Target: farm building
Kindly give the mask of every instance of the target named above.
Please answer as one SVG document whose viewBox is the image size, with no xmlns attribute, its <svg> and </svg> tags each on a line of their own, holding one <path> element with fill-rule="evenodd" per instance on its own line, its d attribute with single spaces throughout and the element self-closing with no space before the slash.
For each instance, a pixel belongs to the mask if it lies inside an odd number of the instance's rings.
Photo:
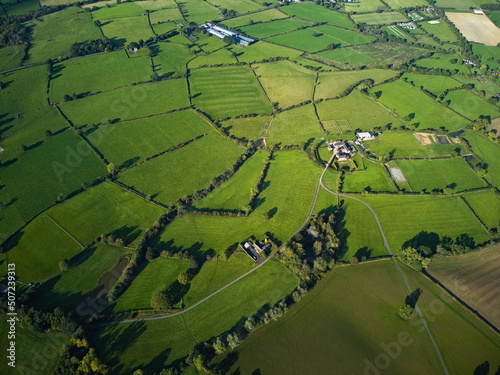
<svg viewBox="0 0 500 375">
<path fill-rule="evenodd" d="M 351 148 L 348 146 L 346 142 L 342 141 L 337 141 L 329 143 L 328 144 L 328 149 L 333 152 L 339 161 L 345 161 L 351 158 L 352 152 Z"/>
<path fill-rule="evenodd" d="M 247 46 L 254 42 L 254 39 L 249 38 L 238 34 L 238 33 L 231 31 L 211 23 L 206 23 L 199 26 L 203 28 L 209 33 L 222 39 L 223 39 L 227 36 L 231 37 L 239 44 Z"/>
<path fill-rule="evenodd" d="M 474 14 L 481 15 L 485 15 L 484 11 L 476 9 L 474 9 L 473 12 Z"/>
<path fill-rule="evenodd" d="M 356 137 L 358 140 L 359 141 L 364 141 L 371 140 L 375 139 L 375 137 L 372 133 L 368 132 L 359 132 L 361 133 L 356 133 Z"/>
</svg>

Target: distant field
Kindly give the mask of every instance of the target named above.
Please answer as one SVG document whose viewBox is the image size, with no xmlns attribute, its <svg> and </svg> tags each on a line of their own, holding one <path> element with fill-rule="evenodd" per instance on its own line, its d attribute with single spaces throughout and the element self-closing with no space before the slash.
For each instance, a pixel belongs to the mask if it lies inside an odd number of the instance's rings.
<svg viewBox="0 0 500 375">
<path fill-rule="evenodd" d="M 94 23 L 90 14 L 83 10 L 75 7 L 71 7 L 58 12 L 43 16 L 43 18 L 31 21 L 30 26 L 34 27 L 33 32 L 33 38 L 29 52 L 29 63 L 44 62 L 48 59 L 56 59 L 60 57 L 64 58 L 68 57 L 71 45 L 76 42 L 102 38 L 102 35 L 99 29 Z M 61 29 L 74 30 L 70 33 L 60 33 Z"/>
<path fill-rule="evenodd" d="M 91 13 L 94 20 L 107 20 L 117 18 L 127 17 L 140 16 L 144 13 L 144 9 L 136 2 L 126 2 L 128 3 L 112 4 L 110 7 L 106 6 L 99 8 L 101 9 L 96 10 Z M 102 21 L 103 25 L 104 24 L 110 21 Z"/>
<path fill-rule="evenodd" d="M 262 135 L 265 126 L 270 120 L 271 116 L 259 116 L 247 118 L 235 119 L 228 120 L 221 123 L 223 128 L 227 129 L 229 133 L 239 138 L 243 138 L 249 140 L 254 140 L 259 139 Z"/>
<path fill-rule="evenodd" d="M 411 187 L 414 192 L 425 190 L 429 192 L 434 189 L 443 189 L 452 184 L 456 184 L 455 191 L 467 190 L 480 187 L 484 187 L 485 183 L 475 174 L 464 159 L 460 158 L 447 159 L 428 161 L 430 160 L 399 160 L 398 164 Z"/>
<path fill-rule="evenodd" d="M 264 166 L 264 162 L 269 153 L 261 150 L 248 159 L 244 163 L 232 178 L 224 183 L 205 198 L 195 203 L 193 206 L 198 209 L 227 210 L 243 210 L 250 198 L 250 190 L 254 187 L 261 172 Z"/>
<path fill-rule="evenodd" d="M 286 108 L 312 99 L 314 84 L 316 77 L 315 73 L 308 69 L 302 67 L 289 61 L 278 61 L 278 62 L 262 64 L 253 66 L 253 68 L 266 93 L 272 102 L 278 102 L 281 108 Z"/>
<path fill-rule="evenodd" d="M 176 79 L 135 86 L 129 86 L 80 99 L 61 103 L 60 108 L 71 121 L 77 126 L 100 124 L 106 124 L 110 121 L 120 121 L 138 118 L 165 112 L 189 106 L 187 90 L 187 82 L 183 79 Z"/>
<path fill-rule="evenodd" d="M 191 94 L 193 98 L 193 103 L 204 112 L 209 114 L 212 118 L 216 119 L 254 113 L 259 114 L 266 114 L 271 112 L 271 108 L 261 88 L 249 67 L 243 66 L 237 66 L 235 67 L 211 68 L 193 70 L 190 75 Z"/>
<path fill-rule="evenodd" d="M 409 196 L 363 196 L 361 199 L 373 207 L 379 218 L 393 252 L 397 253 L 403 244 L 422 231 L 433 232 L 441 236 L 446 235 L 454 239 L 461 234 L 466 233 L 475 239 L 476 245 L 489 240 L 490 236 L 475 218 L 466 205 L 459 197 Z"/>
<path fill-rule="evenodd" d="M 468 121 L 453 112 L 437 103 L 435 101 L 403 81 L 399 80 L 373 88 L 370 91 L 374 92 L 378 97 L 378 101 L 382 102 L 384 105 L 393 110 L 402 117 L 409 116 L 413 117 L 410 122 L 419 124 L 419 129 L 437 129 L 442 126 L 451 131 L 460 129 L 466 125 Z M 401 97 L 406 97 L 405 101 L 400 100 Z"/>
<path fill-rule="evenodd" d="M 23 0 L 25 1 L 16 2 L 12 1 L 7 4 L 7 2 L 4 2 L 4 8 L 9 16 L 20 15 L 28 13 L 34 10 L 40 9 L 40 2 L 36 0 Z"/>
<path fill-rule="evenodd" d="M 150 61 L 148 57 L 142 57 L 129 59 L 123 50 L 115 52 L 73 60 L 60 63 L 54 66 L 55 73 L 51 79 L 50 90 L 50 96 L 52 101 L 57 102 L 62 102 L 65 94 L 71 95 L 74 93 L 79 94 L 89 92 L 98 92 L 128 85 L 135 82 L 149 81 L 151 70 Z M 113 69 L 108 68 L 113 65 Z"/>
<path fill-rule="evenodd" d="M 292 31 L 304 27 L 311 26 L 313 23 L 305 21 L 290 19 L 283 20 L 279 20 L 266 23 L 252 25 L 240 28 L 243 33 L 251 37 L 256 38 L 263 38 L 278 34 Z"/>
<path fill-rule="evenodd" d="M 386 3 L 393 9 L 407 8 L 411 7 L 428 6 L 429 3 L 425 0 L 385 0 Z"/>
<path fill-rule="evenodd" d="M 151 46 L 153 53 L 152 57 L 155 65 L 155 70 L 159 76 L 163 78 L 178 75 L 186 74 L 186 63 L 195 56 L 193 54 L 186 46 L 173 43 L 159 43 Z"/>
<path fill-rule="evenodd" d="M 323 7 L 314 4 L 306 3 L 299 3 L 280 8 L 281 11 L 293 17 L 295 17 L 323 23 L 327 23 L 334 26 L 337 26 L 349 29 L 353 29 L 354 28 L 352 24 L 349 20 L 344 14 L 328 10 Z"/>
<path fill-rule="evenodd" d="M 500 42 L 500 30 L 485 14 L 478 15 L 471 12 L 463 13 L 445 12 L 447 17 L 457 28 L 460 32 L 467 40 L 483 44 L 494 47 Z"/>
<path fill-rule="evenodd" d="M 491 0 L 437 0 L 435 4 L 439 7 L 446 8 L 466 9 L 468 10 L 470 6 L 471 7 L 477 8 L 482 4 L 491 3 Z"/>
<path fill-rule="evenodd" d="M 230 50 L 236 53 L 239 61 L 242 62 L 260 62 L 266 59 L 273 57 L 288 57 L 291 59 L 297 59 L 302 52 L 285 47 L 268 43 L 264 41 L 260 41 L 244 48 L 236 46 L 230 48 Z"/>
<path fill-rule="evenodd" d="M 240 13 L 245 13 L 257 10 L 263 8 L 264 6 L 255 2 L 251 0 L 210 0 L 210 4 L 211 4 L 219 8 L 229 9 L 233 9 Z"/>
<path fill-rule="evenodd" d="M 320 73 L 318 82 L 315 93 L 315 100 L 320 99 L 333 98 L 343 93 L 345 89 L 358 82 L 365 79 L 372 79 L 376 85 L 399 74 L 393 70 L 373 69 L 370 70 L 351 71 L 339 72 L 330 72 Z"/>
<path fill-rule="evenodd" d="M 488 116 L 492 118 L 499 117 L 500 115 L 500 110 L 479 97 L 465 90 L 458 90 L 449 92 L 442 101 L 449 103 L 449 107 L 453 109 L 471 120 L 475 120 L 481 116 Z"/>
<path fill-rule="evenodd" d="M 485 94 L 485 98 L 489 98 L 494 95 L 500 90 L 500 86 L 492 81 L 493 80 L 487 79 L 483 80 L 483 82 L 478 81 L 477 78 L 461 76 L 454 77 L 460 82 L 466 84 L 472 83 L 474 87 L 471 91 L 479 95 Z M 480 92 L 484 90 L 484 93 Z M 497 105 L 498 107 L 498 102 Z"/>
<path fill-rule="evenodd" d="M 443 42 L 453 42 L 457 41 L 457 38 L 450 28 L 445 22 L 441 21 L 440 23 L 436 24 L 431 24 L 428 22 L 423 22 L 419 25 L 430 34 L 435 36 Z"/>
<path fill-rule="evenodd" d="M 432 57 L 419 60 L 414 63 L 417 66 L 433 69 L 441 69 L 448 70 L 455 75 L 459 73 L 469 75 L 470 71 L 469 66 L 461 64 L 460 57 L 456 55 L 451 55 L 435 53 Z M 450 60 L 459 60 L 455 64 L 451 63 Z"/>
<path fill-rule="evenodd" d="M 370 25 L 391 24 L 399 22 L 404 22 L 408 20 L 405 16 L 398 12 L 384 12 L 386 13 L 366 14 L 356 14 L 351 16 L 355 23 L 365 23 Z"/>
<path fill-rule="evenodd" d="M 469 143 L 474 153 L 484 162 L 488 164 L 488 172 L 485 177 L 493 186 L 500 188 L 500 165 L 498 161 L 500 157 L 500 147 L 483 136 L 468 130 L 463 136 Z"/>
<path fill-rule="evenodd" d="M 280 11 L 276 9 L 270 9 L 264 11 L 239 17 L 226 20 L 222 21 L 223 25 L 229 28 L 234 28 L 252 24 L 258 22 L 265 22 L 288 17 Z"/>
<path fill-rule="evenodd" d="M 242 147 L 236 146 L 214 132 L 182 148 L 158 157 L 121 174 L 119 180 L 129 186 L 133 187 L 147 195 L 151 195 L 160 202 L 167 204 L 173 203 L 184 196 L 192 194 L 201 189 L 207 187 L 213 177 L 217 176 L 229 168 L 243 151 Z"/>
<path fill-rule="evenodd" d="M 332 133 L 338 133 L 338 130 L 330 121 L 347 120 L 353 129 L 360 128 L 364 130 L 370 130 L 374 127 L 380 126 L 382 127 L 391 123 L 393 127 L 397 127 L 403 124 L 401 120 L 391 115 L 389 111 L 384 108 L 374 101 L 357 91 L 354 91 L 346 97 L 339 99 L 328 101 L 324 101 L 316 106 L 321 122 L 330 122 L 329 124 L 324 124 L 326 130 Z M 363 112 L 358 109 L 363 107 Z"/>
<path fill-rule="evenodd" d="M 452 151 L 461 145 L 447 144 L 433 143 L 424 146 L 418 141 L 412 133 L 406 132 L 384 132 L 374 140 L 364 142 L 364 146 L 372 152 L 379 156 L 382 155 L 392 153 L 394 158 L 430 158 L 442 156 L 450 156 Z"/>
<path fill-rule="evenodd" d="M 356 13 L 365 12 L 373 12 L 381 10 L 387 10 L 388 8 L 379 0 L 364 0 L 357 3 L 345 3 L 344 6 L 345 11 L 353 13 L 356 12 Z"/>
<path fill-rule="evenodd" d="M 231 52 L 224 48 L 211 53 L 207 55 L 202 54 L 197 57 L 189 62 L 189 68 L 195 68 L 209 66 L 213 66 L 227 64 L 233 64 L 237 63 L 237 61 Z"/>
<path fill-rule="evenodd" d="M 500 225 L 500 199 L 497 194 L 491 191 L 483 191 L 467 194 L 463 196 L 467 202 L 485 225 L 491 229 L 498 228 Z"/>
<path fill-rule="evenodd" d="M 113 312 L 117 312 L 142 309 L 151 309 L 151 296 L 158 291 L 164 290 L 174 282 L 180 274 L 186 271 L 189 266 L 189 261 L 170 258 L 160 257 L 147 263 L 146 267 L 142 270 L 132 283 L 121 296 L 117 299 L 116 303 L 113 307 Z"/>
<path fill-rule="evenodd" d="M 361 374 L 380 353 L 384 354 L 382 343 L 394 343 L 402 332 L 406 333 L 411 340 L 411 347 L 401 347 L 398 355 L 384 368 L 393 374 L 407 374 L 436 373 L 439 363 L 426 334 L 410 323 L 399 318 L 397 311 L 406 295 L 406 291 L 392 263 L 388 259 L 370 263 L 334 269 L 299 303 L 288 311 L 281 319 L 255 331 L 238 349 L 238 358 L 231 370 L 238 368 L 242 374 L 250 374 L 258 367 L 263 374 L 328 374 L 333 368 L 340 373 L 356 373 Z M 494 347 L 490 342 L 483 340 L 489 348 Z M 272 350 L 273 356 L 265 355 Z M 370 311 L 368 320 L 366 310 Z M 372 370 L 364 372 L 368 375 Z M 448 312 L 453 315 L 453 309 Z M 484 331 L 488 328 L 481 326 Z"/>
<path fill-rule="evenodd" d="M 88 189 L 84 192 L 49 210 L 47 214 L 80 242 L 87 245 L 102 234 L 112 234 L 123 239 L 126 245 L 134 246 L 144 231 L 152 226 L 155 221 L 164 213 L 163 209 L 133 194 L 128 192 L 114 184 L 106 182 Z"/>
<path fill-rule="evenodd" d="M 136 17 L 117 18 L 110 20 L 103 20 L 101 28 L 105 36 L 110 39 L 113 44 L 116 48 L 121 48 L 125 47 L 132 42 L 137 42 L 140 40 L 146 40 L 154 36 L 154 35 L 150 27 L 146 16 L 138 16 Z"/>
<path fill-rule="evenodd" d="M 410 73 L 404 73 L 403 78 L 408 78 L 408 82 L 412 83 L 418 88 L 422 87 L 426 90 L 437 96 L 446 90 L 459 87 L 463 84 L 450 77 L 431 75 L 416 74 Z"/>
<path fill-rule="evenodd" d="M 183 19 L 181 14 L 178 8 L 177 7 L 175 8 L 158 10 L 150 13 L 149 17 L 152 24 L 157 24 L 161 22 L 172 21 L 182 21 Z"/>
<path fill-rule="evenodd" d="M 179 2 L 179 7 L 184 18 L 189 22 L 201 23 L 215 20 L 220 18 L 218 9 L 214 7 L 207 2 L 202 0 L 191 0 Z"/>
<path fill-rule="evenodd" d="M 491 323 L 497 327 L 500 327 L 500 301 L 497 297 L 500 286 L 500 278 L 498 274 L 499 270 L 500 260 L 499 245 L 495 245 L 482 250 L 473 252 L 469 254 L 450 257 L 435 257 L 431 262 L 428 272 L 435 277 L 460 298 L 462 299 L 486 318 Z"/>
<path fill-rule="evenodd" d="M 364 170 L 356 171 L 345 175 L 342 191 L 347 192 L 360 192 L 366 188 L 371 191 L 395 191 L 394 185 L 392 184 L 386 171 L 382 165 L 367 161 L 364 162 L 366 169 Z"/>
</svg>

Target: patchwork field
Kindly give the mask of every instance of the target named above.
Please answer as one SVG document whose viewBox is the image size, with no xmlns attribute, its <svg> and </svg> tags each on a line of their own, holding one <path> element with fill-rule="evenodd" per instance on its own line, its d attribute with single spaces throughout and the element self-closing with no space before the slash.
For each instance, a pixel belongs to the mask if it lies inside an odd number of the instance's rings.
<svg viewBox="0 0 500 375">
<path fill-rule="evenodd" d="M 186 63 L 195 56 L 186 46 L 173 43 L 158 43 L 152 47 L 152 56 L 155 67 L 155 70 L 160 77 L 164 78 L 172 76 L 181 75 L 186 73 Z"/>
<path fill-rule="evenodd" d="M 183 19 L 179 9 L 177 8 L 174 8 L 170 9 L 164 9 L 155 11 L 150 13 L 150 16 L 149 14 L 151 24 L 159 24 L 160 22 L 175 21 L 180 21 Z"/>
<path fill-rule="evenodd" d="M 430 34 L 435 36 L 443 42 L 453 42 L 457 41 L 457 38 L 448 25 L 444 22 L 440 22 L 436 24 L 432 24 L 428 22 L 423 22 L 419 25 Z"/>
<path fill-rule="evenodd" d="M 265 22 L 280 19 L 286 18 L 287 16 L 279 10 L 275 9 L 271 9 L 252 14 L 242 16 L 222 21 L 223 25 L 229 28 L 235 28 L 248 25 L 259 22 Z"/>
<path fill-rule="evenodd" d="M 367 14 L 358 14 L 352 15 L 352 19 L 357 23 L 365 23 L 371 25 L 391 24 L 399 22 L 404 22 L 408 20 L 405 16 L 398 12 L 383 12 L 385 13 Z"/>
<path fill-rule="evenodd" d="M 236 53 L 239 62 L 262 62 L 263 60 L 267 60 L 274 57 L 287 57 L 293 60 L 298 58 L 301 54 L 301 52 L 296 50 L 281 46 L 268 43 L 264 41 L 260 41 L 257 43 L 255 43 L 247 47 L 243 48 L 237 46 L 229 48 L 231 51 Z"/>
<path fill-rule="evenodd" d="M 455 55 L 443 54 L 435 53 L 431 58 L 427 58 L 416 61 L 414 64 L 421 67 L 432 69 L 438 69 L 449 70 L 453 74 L 463 74 L 467 75 L 471 74 L 471 70 L 468 65 L 463 65 L 459 60 L 459 56 Z"/>
<path fill-rule="evenodd" d="M 365 189 L 368 191 L 382 191 L 386 192 L 391 191 L 395 191 L 395 187 L 391 182 L 385 169 L 382 165 L 367 161 L 364 162 L 366 169 L 353 172 L 344 176 L 344 181 L 342 189 L 343 192 L 360 192 Z"/>
<path fill-rule="evenodd" d="M 227 130 L 230 134 L 236 137 L 248 140 L 255 140 L 261 137 L 265 126 L 270 120 L 271 116 L 256 116 L 258 117 L 253 117 L 237 119 L 232 119 L 225 121 L 221 123 L 222 128 Z"/>
<path fill-rule="evenodd" d="M 257 24 L 239 28 L 240 31 L 249 36 L 253 38 L 265 38 L 274 35 L 283 33 L 288 32 L 312 25 L 312 23 L 306 21 L 291 19 L 284 20 L 279 20 L 266 23 Z"/>
<path fill-rule="evenodd" d="M 218 50 L 207 55 L 200 55 L 194 59 L 189 62 L 189 68 L 192 69 L 201 67 L 214 66 L 228 64 L 234 64 L 238 62 L 233 55 L 229 50 L 223 48 Z"/>
<path fill-rule="evenodd" d="M 494 186 L 500 189 L 500 164 L 497 162 L 500 157 L 500 148 L 494 143 L 489 140 L 485 137 L 476 133 L 468 131 L 463 135 L 472 148 L 473 151 L 483 162 L 488 164 L 487 168 L 488 172 L 484 177 Z"/>
<path fill-rule="evenodd" d="M 180 9 L 184 19 L 189 22 L 194 22 L 198 24 L 209 21 L 219 18 L 219 11 L 214 7 L 207 2 L 202 0 L 191 0 L 187 1 L 181 1 L 177 3 Z"/>
<path fill-rule="evenodd" d="M 131 42 L 137 42 L 140 40 L 146 40 L 154 35 L 150 27 L 148 20 L 146 16 L 139 16 L 135 17 L 117 18 L 110 20 L 103 20 L 101 28 L 105 36 L 110 39 L 113 44 L 116 48 L 123 48 Z"/>
<path fill-rule="evenodd" d="M 271 107 L 254 75 L 249 67 L 243 66 L 236 67 L 210 68 L 193 70 L 190 74 L 189 80 L 191 87 L 191 93 L 194 105 L 215 119 L 219 119 L 239 115 L 256 113 L 257 114 L 264 114 L 271 113 Z"/>
<path fill-rule="evenodd" d="M 456 90 L 447 94 L 443 100 L 449 105 L 449 107 L 468 118 L 475 121 L 478 117 L 483 116 L 493 118 L 500 116 L 500 110 L 472 93 L 464 90 Z"/>
<path fill-rule="evenodd" d="M 493 229 L 500 227 L 500 199 L 497 194 L 492 191 L 482 191 L 480 192 L 476 192 L 464 195 L 463 197 L 470 206 L 475 213 L 488 228 Z"/>
<path fill-rule="evenodd" d="M 354 28 L 352 24 L 349 20 L 344 14 L 332 11 L 326 11 L 325 8 L 319 6 L 314 4 L 306 3 L 299 3 L 280 8 L 280 12 L 281 11 L 293 17 L 310 20 L 312 21 L 329 24 L 333 26 L 337 26 L 342 27 L 348 29 L 352 29 Z"/>
<path fill-rule="evenodd" d="M 237 9 L 239 13 L 245 13 L 254 11 L 263 8 L 264 6 L 253 1 L 249 0 L 210 0 L 210 4 L 216 6 L 217 8 L 230 9 Z"/>
<path fill-rule="evenodd" d="M 407 78 L 408 82 L 415 84 L 414 85 L 418 88 L 422 87 L 437 97 L 443 92 L 448 89 L 456 88 L 462 86 L 462 83 L 452 78 L 443 76 L 429 75 L 418 74 L 408 73 L 403 74 L 403 79 Z"/>
<path fill-rule="evenodd" d="M 96 10 L 91 13 L 94 20 L 106 20 L 118 18 L 138 16 L 142 15 L 144 13 L 144 9 L 136 2 L 132 2 L 128 3 L 124 3 L 118 4 L 119 3 L 111 4 L 107 5 Z M 104 24 L 109 21 L 103 21 L 102 23 Z"/>
<path fill-rule="evenodd" d="M 389 9 L 379 0 L 364 0 L 357 3 L 344 3 L 344 7 L 347 12 L 355 13 L 370 12 L 384 11 Z"/>
</svg>

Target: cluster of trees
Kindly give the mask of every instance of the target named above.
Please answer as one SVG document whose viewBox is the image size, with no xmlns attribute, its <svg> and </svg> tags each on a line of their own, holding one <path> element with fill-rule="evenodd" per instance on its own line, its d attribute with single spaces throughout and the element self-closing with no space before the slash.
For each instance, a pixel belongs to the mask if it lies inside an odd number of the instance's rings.
<svg viewBox="0 0 500 375">
<path fill-rule="evenodd" d="M 174 307 L 181 299 L 184 291 L 185 293 L 185 287 L 193 278 L 197 272 L 198 268 L 197 264 L 195 263 L 196 268 L 191 268 L 187 271 L 182 273 L 178 276 L 176 281 L 170 285 L 167 289 L 158 291 L 153 294 L 151 298 L 151 307 L 156 311 L 165 311 Z"/>
<path fill-rule="evenodd" d="M 263 183 L 270 165 L 272 158 L 273 154 L 272 150 L 267 157 L 263 168 L 259 176 L 255 185 L 251 189 L 251 193 L 248 204 L 243 208 L 247 215 L 253 211 L 256 199 L 260 193 L 263 188 Z"/>
<path fill-rule="evenodd" d="M 420 250 L 420 251 L 412 247 L 408 247 L 401 250 L 399 256 L 402 261 L 410 266 L 415 269 L 419 271 L 427 267 L 431 260 L 423 255 L 424 251 Z"/>
<path fill-rule="evenodd" d="M 26 27 L 16 18 L 8 17 L 10 18 L 4 18 L 0 23 L 0 47 L 4 47 L 14 45 L 22 45 L 28 42 L 28 33 Z"/>
<path fill-rule="evenodd" d="M 73 44 L 70 49 L 69 56 L 72 57 L 83 56 L 96 53 L 103 52 L 112 51 L 114 48 L 112 43 L 106 38 L 101 39 L 91 40 Z"/>
<path fill-rule="evenodd" d="M 82 337 L 72 337 L 69 345 L 65 345 L 63 349 L 56 369 L 53 374 L 59 375 L 82 374 L 104 375 L 109 373 L 110 369 L 97 357 L 95 349 L 90 346 L 86 338 Z"/>
<path fill-rule="evenodd" d="M 42 333 L 52 331 L 59 331 L 70 335 L 81 331 L 81 329 L 70 314 L 65 313 L 58 307 L 51 312 L 46 312 L 38 310 L 32 307 L 25 307 L 24 305 L 18 309 L 18 317 L 22 326 L 34 330 L 35 332 Z"/>
<path fill-rule="evenodd" d="M 220 11 L 220 15 L 225 18 L 230 18 L 238 16 L 236 15 L 238 14 L 236 10 L 232 9 L 221 8 Z"/>
<path fill-rule="evenodd" d="M 297 234 L 282 247 L 277 254 L 278 259 L 283 263 L 296 275 L 305 282 L 312 285 L 318 280 L 322 278 L 328 270 L 332 268 L 338 255 L 337 251 L 340 245 L 340 241 L 335 232 L 335 214 L 329 215 L 316 215 L 312 216 L 307 225 L 302 231 Z"/>
</svg>

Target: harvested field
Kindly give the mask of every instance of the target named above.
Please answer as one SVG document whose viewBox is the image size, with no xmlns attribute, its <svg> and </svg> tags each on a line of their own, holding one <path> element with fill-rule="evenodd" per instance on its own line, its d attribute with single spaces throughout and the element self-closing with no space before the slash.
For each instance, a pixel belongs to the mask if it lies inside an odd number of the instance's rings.
<svg viewBox="0 0 500 375">
<path fill-rule="evenodd" d="M 446 15 L 449 19 L 459 30 L 463 34 L 467 40 L 482 43 L 489 46 L 496 46 L 500 41 L 500 29 L 485 15 L 481 15 L 470 13 L 460 13 L 446 12 Z"/>
<path fill-rule="evenodd" d="M 406 179 L 401 170 L 399 167 L 392 167 L 389 169 L 392 176 L 396 183 L 402 183 L 406 182 Z"/>
</svg>

